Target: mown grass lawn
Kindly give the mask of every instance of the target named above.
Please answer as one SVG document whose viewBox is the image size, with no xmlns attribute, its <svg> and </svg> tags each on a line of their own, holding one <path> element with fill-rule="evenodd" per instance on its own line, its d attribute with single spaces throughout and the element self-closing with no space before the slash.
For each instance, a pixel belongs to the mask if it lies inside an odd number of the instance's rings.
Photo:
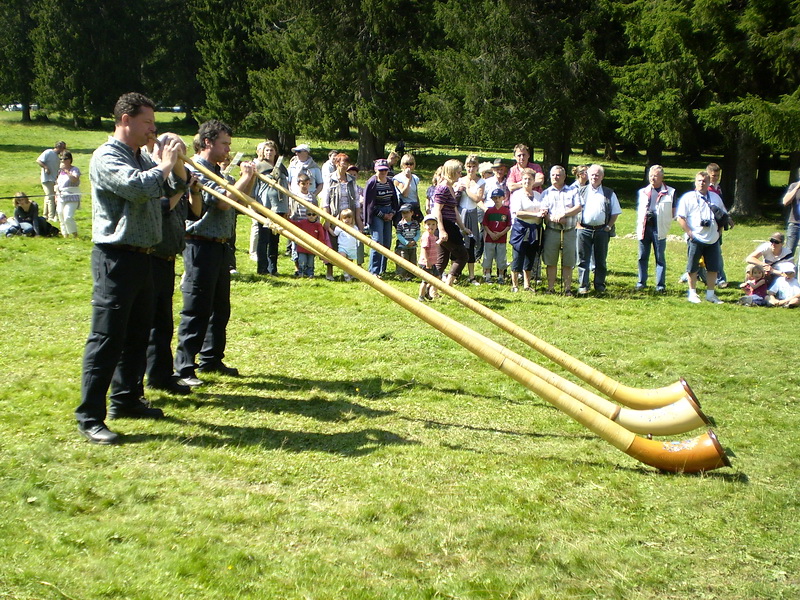
<svg viewBox="0 0 800 600">
<path fill-rule="evenodd" d="M 735 454 L 732 467 L 700 475 L 666 475 L 634 461 L 364 285 L 293 280 L 287 258 L 281 260 L 281 277 L 260 278 L 245 252 L 249 220 L 238 221 L 240 277 L 233 284 L 228 362 L 243 371 L 242 379 L 218 377 L 187 399 L 151 392 L 148 397 L 170 416 L 159 422 L 115 421 L 126 442 L 116 447 L 93 447 L 77 435 L 72 413 L 78 401 L 81 357 L 90 319 L 90 202 L 78 212 L 81 239 L 1 239 L 2 302 L 0 420 L 0 599 L 169 598 L 470 598 L 676 598 L 767 599 L 800 597 L 798 534 L 799 419 L 797 311 L 736 307 L 737 285 L 719 292 L 726 305 L 690 305 L 678 280 L 686 249 L 680 240 L 668 243 L 668 295 L 634 292 L 636 256 L 630 193 L 610 253 L 609 295 L 584 299 L 516 294 L 495 285 L 461 289 L 545 340 L 629 385 L 658 388 L 684 376 L 696 391 L 724 446 Z M 66 139 L 85 174 L 90 153 L 106 134 L 41 125 L 24 127 L 4 118 L 0 122 L 0 195 L 37 189 L 36 155 L 57 139 Z M 727 234 L 723 245 L 729 279 L 740 282 L 744 256 L 781 224 L 766 221 L 742 224 Z M 448 299 L 435 307 L 557 372 L 561 370 Z M 608 184 L 634 190 L 641 166 L 611 165 Z M 683 191 L 699 165 L 676 163 L 667 172 Z M 413 283 L 390 282 L 415 296 Z M 447 150 L 430 148 L 429 157 Z"/>
</svg>

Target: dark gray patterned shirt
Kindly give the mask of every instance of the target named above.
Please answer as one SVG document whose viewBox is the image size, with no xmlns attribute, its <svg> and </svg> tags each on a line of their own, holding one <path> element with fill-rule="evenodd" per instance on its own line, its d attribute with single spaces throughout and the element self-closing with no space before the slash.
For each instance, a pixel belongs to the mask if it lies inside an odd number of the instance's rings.
<svg viewBox="0 0 800 600">
<path fill-rule="evenodd" d="M 162 172 L 149 156 L 112 137 L 94 152 L 90 164 L 93 242 L 99 244 L 122 244 L 146 248 L 154 246 L 162 239 L 162 224 L 160 198 L 185 188 L 185 183 L 171 175 L 165 186 Z"/>
</svg>

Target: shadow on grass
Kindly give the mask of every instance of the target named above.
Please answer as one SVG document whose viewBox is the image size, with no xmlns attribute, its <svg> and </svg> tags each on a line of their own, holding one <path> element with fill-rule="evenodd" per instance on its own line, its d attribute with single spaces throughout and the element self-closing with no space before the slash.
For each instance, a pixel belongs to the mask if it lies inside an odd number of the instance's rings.
<svg viewBox="0 0 800 600">
<path fill-rule="evenodd" d="M 421 423 L 425 428 L 432 429 L 444 429 L 455 428 L 472 431 L 492 433 L 531 438 L 581 439 L 585 440 L 596 439 L 596 436 L 585 434 L 568 434 L 542 433 L 518 431 L 488 427 L 482 427 L 459 423 L 449 423 L 427 419 L 422 419 L 407 417 L 398 417 L 402 420 L 417 423 Z"/>
<path fill-rule="evenodd" d="M 238 378 L 239 387 L 249 389 L 250 393 L 227 394 L 199 389 L 190 397 L 164 396 L 165 403 L 177 407 L 208 405 L 218 406 L 228 410 L 242 410 L 254 412 L 267 412 L 275 414 L 290 413 L 328 422 L 353 420 L 360 417 L 375 418 L 392 415 L 395 411 L 375 409 L 349 400 L 325 397 L 329 395 L 343 395 L 370 400 L 395 396 L 404 388 L 415 383 L 401 380 L 396 381 L 379 378 L 366 378 L 359 380 L 338 380 L 299 378 L 280 376 L 255 376 Z M 276 392 L 285 392 L 289 394 L 308 393 L 304 398 L 275 397 Z"/>
<path fill-rule="evenodd" d="M 181 420 L 185 424 L 207 430 L 208 433 L 190 437 L 166 434 L 151 435 L 147 434 L 124 435 L 122 441 L 125 445 L 161 440 L 171 439 L 184 445 L 202 447 L 258 446 L 267 450 L 283 450 L 289 452 L 323 452 L 351 457 L 364 456 L 382 447 L 393 445 L 419 445 L 419 442 L 408 440 L 392 432 L 376 428 L 368 428 L 357 431 L 326 433 L 268 429 L 263 427 L 254 427 L 230 425 L 219 425 L 202 421 Z"/>
</svg>

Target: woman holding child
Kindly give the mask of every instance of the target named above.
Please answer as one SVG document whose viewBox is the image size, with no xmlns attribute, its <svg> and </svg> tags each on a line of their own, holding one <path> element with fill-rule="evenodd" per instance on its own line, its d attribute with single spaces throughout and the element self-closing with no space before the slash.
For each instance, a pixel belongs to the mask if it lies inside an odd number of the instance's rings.
<svg viewBox="0 0 800 600">
<path fill-rule="evenodd" d="M 792 251 L 784 245 L 785 241 L 784 233 L 776 232 L 770 236 L 769 241 L 760 245 L 746 258 L 746 262 L 751 265 L 756 265 L 762 268 L 769 282 L 775 274 L 772 273 L 773 265 L 783 261 L 791 260 L 792 256 Z"/>
<path fill-rule="evenodd" d="M 461 175 L 462 169 L 462 162 L 452 159 L 442 165 L 441 180 L 434 190 L 433 197 L 433 208 L 432 213 L 438 222 L 440 254 L 436 266 L 439 272 L 443 273 L 448 263 L 452 258 L 452 265 L 450 271 L 443 279 L 447 285 L 451 285 L 460 275 L 467 263 L 468 255 L 462 234 L 468 236 L 472 233 L 464 224 L 459 213 L 457 195 L 455 187 Z"/>
</svg>

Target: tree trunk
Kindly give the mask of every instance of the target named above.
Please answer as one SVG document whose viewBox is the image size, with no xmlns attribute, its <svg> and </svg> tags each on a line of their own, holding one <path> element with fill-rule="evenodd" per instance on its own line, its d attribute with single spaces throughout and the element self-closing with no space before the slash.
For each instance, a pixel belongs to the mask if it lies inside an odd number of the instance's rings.
<svg viewBox="0 0 800 600">
<path fill-rule="evenodd" d="M 383 157 L 384 151 L 384 143 L 364 125 L 358 124 L 358 167 L 367 172 L 372 172 L 374 165 L 374 160 Z"/>
<path fill-rule="evenodd" d="M 31 109 L 29 103 L 23 103 L 22 108 L 22 114 L 21 121 L 27 123 L 31 122 Z"/>
<path fill-rule="evenodd" d="M 762 147 L 758 158 L 757 169 L 757 191 L 759 195 L 765 195 L 770 190 L 771 153 L 769 147 Z"/>
<path fill-rule="evenodd" d="M 741 129 L 737 132 L 736 141 L 736 173 L 734 199 L 731 214 L 749 217 L 758 215 L 758 207 L 756 199 L 756 179 L 758 158 L 760 147 L 752 134 L 745 129 Z"/>
<path fill-rule="evenodd" d="M 297 144 L 296 139 L 296 134 L 292 132 L 286 132 L 279 129 L 276 142 L 283 156 L 290 156 L 292 153 L 292 148 L 296 147 Z"/>
<path fill-rule="evenodd" d="M 350 138 L 350 122 L 349 117 L 345 112 L 338 121 L 337 128 L 338 126 L 337 139 L 341 140 Z"/>
<path fill-rule="evenodd" d="M 587 156 L 594 157 L 598 156 L 596 145 L 594 142 L 586 141 L 588 142 L 584 142 L 583 149 L 582 153 Z"/>
<path fill-rule="evenodd" d="M 606 142 L 604 146 L 604 153 L 603 157 L 604 161 L 613 162 L 617 162 L 619 161 L 616 150 L 616 145 L 612 142 Z"/>
<path fill-rule="evenodd" d="M 789 154 L 789 180 L 787 185 L 793 183 L 799 179 L 800 179 L 800 151 L 794 151 Z"/>
<path fill-rule="evenodd" d="M 648 146 L 646 152 L 646 161 L 643 181 L 649 181 L 649 170 L 651 166 L 663 164 L 663 155 L 664 145 L 659 137 L 655 137 Z"/>
</svg>

